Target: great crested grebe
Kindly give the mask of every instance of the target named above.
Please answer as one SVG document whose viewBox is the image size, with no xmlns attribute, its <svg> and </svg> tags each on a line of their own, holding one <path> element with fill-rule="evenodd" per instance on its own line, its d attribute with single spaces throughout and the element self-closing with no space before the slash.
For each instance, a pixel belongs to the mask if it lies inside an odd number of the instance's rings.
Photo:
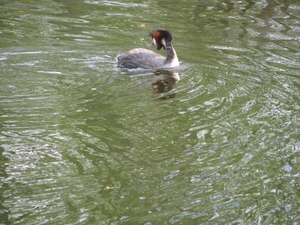
<svg viewBox="0 0 300 225">
<path fill-rule="evenodd" d="M 179 63 L 177 55 L 173 46 L 173 35 L 168 31 L 160 28 L 155 31 L 151 32 L 150 35 L 152 38 L 152 43 L 148 46 L 156 45 L 159 51 L 162 47 L 166 50 L 167 58 L 161 55 L 149 50 L 141 48 L 136 48 L 129 51 L 117 57 L 117 62 L 119 67 L 131 69 L 135 68 L 152 69 L 162 69 L 173 68 L 179 66 Z"/>
</svg>

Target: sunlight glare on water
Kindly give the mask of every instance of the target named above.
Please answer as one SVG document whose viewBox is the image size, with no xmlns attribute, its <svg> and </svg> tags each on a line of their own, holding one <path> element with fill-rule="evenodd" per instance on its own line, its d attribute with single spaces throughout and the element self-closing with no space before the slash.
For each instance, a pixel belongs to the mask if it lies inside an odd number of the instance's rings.
<svg viewBox="0 0 300 225">
<path fill-rule="evenodd" d="M 300 88 L 299 71 L 300 4 L 296 1 L 152 1 L 64 1 L 46 0 L 36 4 L 29 0 L 17 1 L 0 1 L 0 63 L 1 67 L 0 80 L 0 167 L 1 185 L 0 224 L 238 224 L 299 224 L 300 218 L 299 152 L 300 148 L 299 132 Z M 182 66 L 172 71 L 144 72 L 140 70 L 128 71 L 116 68 L 115 57 L 133 48 L 147 48 L 150 40 L 148 33 L 159 27 L 169 29 L 175 37 L 174 46 Z"/>
</svg>

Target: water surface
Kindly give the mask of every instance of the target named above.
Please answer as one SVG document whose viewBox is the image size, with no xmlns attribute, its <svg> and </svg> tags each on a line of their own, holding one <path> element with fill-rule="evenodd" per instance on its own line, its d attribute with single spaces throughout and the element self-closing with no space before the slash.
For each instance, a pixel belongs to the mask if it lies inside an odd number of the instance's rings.
<svg viewBox="0 0 300 225">
<path fill-rule="evenodd" d="M 230 224 L 299 224 L 300 214 L 299 152 L 300 148 L 299 128 L 300 122 L 300 87 L 299 70 L 300 4 L 296 1 L 161 1 L 63 1 L 45 0 L 37 4 L 29 0 L 18 1 L 2 0 L 0 4 L 0 125 L 0 159 L 1 193 L 0 218 L 1 224 Z M 135 47 L 145 47 L 151 41 L 147 33 L 161 26 L 171 31 L 175 37 L 174 44 L 182 66 L 176 70 L 155 73 L 127 72 L 116 67 L 115 56 Z"/>
</svg>

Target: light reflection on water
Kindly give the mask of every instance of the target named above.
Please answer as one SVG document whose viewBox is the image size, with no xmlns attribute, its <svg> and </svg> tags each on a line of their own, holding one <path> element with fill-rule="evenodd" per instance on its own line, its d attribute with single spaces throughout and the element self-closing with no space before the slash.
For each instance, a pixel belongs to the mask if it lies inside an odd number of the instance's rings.
<svg viewBox="0 0 300 225">
<path fill-rule="evenodd" d="M 208 224 L 254 223 L 259 224 L 295 224 L 299 221 L 298 202 L 299 185 L 297 181 L 299 174 L 299 78 L 299 3 L 282 3 L 270 0 L 251 2 L 247 1 L 216 3 L 202 2 L 193 3 L 143 2 L 77 1 L 71 4 L 67 2 L 46 1 L 41 5 L 32 5 L 26 1 L 1 3 L 2 17 L 0 60 L 2 71 L 0 75 L 1 153 L 0 161 L 1 191 L 0 221 L 4 224 Z M 145 73 L 119 70 L 115 64 L 115 56 L 134 47 L 146 47 L 147 33 L 158 27 L 165 27 L 172 31 L 175 37 L 174 45 L 182 65 L 178 70 Z"/>
</svg>

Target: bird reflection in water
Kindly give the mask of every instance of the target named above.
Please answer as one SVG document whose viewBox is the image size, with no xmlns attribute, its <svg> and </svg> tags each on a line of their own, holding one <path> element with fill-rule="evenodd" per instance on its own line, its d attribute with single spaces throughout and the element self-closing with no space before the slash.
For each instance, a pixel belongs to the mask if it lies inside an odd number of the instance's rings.
<svg viewBox="0 0 300 225">
<path fill-rule="evenodd" d="M 160 71 L 156 71 L 155 74 L 157 76 L 155 81 L 151 83 L 151 85 L 157 94 L 160 94 L 165 93 L 173 89 L 175 85 L 180 79 L 179 75 L 178 73 L 173 71 L 162 70 Z M 176 93 L 172 93 L 174 94 L 169 94 L 159 97 L 158 100 L 160 101 L 168 99 L 173 98 L 176 96 Z"/>
<path fill-rule="evenodd" d="M 150 79 L 144 80 L 138 84 L 137 83 L 136 87 L 140 87 L 145 86 L 150 84 L 153 88 L 156 93 L 162 95 L 157 100 L 161 101 L 176 97 L 176 93 L 168 94 L 164 93 L 168 92 L 174 88 L 176 83 L 180 80 L 179 74 L 177 72 L 165 70 L 157 70 L 152 74 Z"/>
</svg>

